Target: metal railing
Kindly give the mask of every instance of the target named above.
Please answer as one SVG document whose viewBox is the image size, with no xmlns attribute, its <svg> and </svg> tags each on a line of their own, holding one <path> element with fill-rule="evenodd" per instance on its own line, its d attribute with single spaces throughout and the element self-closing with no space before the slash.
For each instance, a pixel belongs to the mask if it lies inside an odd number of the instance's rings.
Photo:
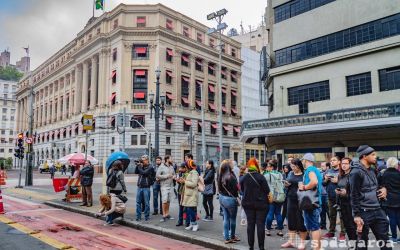
<svg viewBox="0 0 400 250">
<path fill-rule="evenodd" d="M 242 132 L 245 130 L 250 131 L 248 130 L 270 129 L 301 126 L 323 124 L 346 122 L 353 121 L 395 117 L 400 117 L 400 103 L 393 103 L 382 105 L 370 106 L 347 109 L 336 110 L 324 112 L 283 117 L 267 119 L 248 121 L 244 122 L 242 128 Z"/>
</svg>

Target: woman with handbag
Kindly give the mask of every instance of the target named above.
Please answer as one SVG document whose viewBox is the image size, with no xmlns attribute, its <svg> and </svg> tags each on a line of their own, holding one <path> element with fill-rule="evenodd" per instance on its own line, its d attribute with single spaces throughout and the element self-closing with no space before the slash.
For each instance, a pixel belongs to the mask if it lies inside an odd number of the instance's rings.
<svg viewBox="0 0 400 250">
<path fill-rule="evenodd" d="M 203 206 L 205 210 L 206 214 L 206 216 L 203 220 L 208 222 L 213 221 L 213 214 L 214 208 L 213 203 L 213 199 L 215 192 L 215 170 L 214 163 L 212 160 L 208 160 L 206 165 L 206 169 L 204 175 L 204 179 L 205 189 L 203 192 Z"/>
<path fill-rule="evenodd" d="M 239 202 L 238 194 L 239 190 L 238 186 L 238 182 L 233 171 L 233 162 L 229 160 L 224 160 L 221 164 L 220 168 L 220 172 L 218 178 L 218 186 L 220 194 L 219 199 L 223 212 L 223 217 L 224 221 L 223 225 L 224 231 L 225 244 L 235 243 L 241 240 L 235 235 L 236 225 L 236 219 Z"/>
<path fill-rule="evenodd" d="M 242 206 L 245 211 L 247 219 L 247 232 L 249 248 L 252 250 L 254 246 L 255 226 L 257 225 L 257 234 L 259 249 L 264 250 L 265 232 L 264 234 L 265 226 L 265 221 L 268 209 L 268 195 L 270 191 L 267 181 L 264 177 L 260 172 L 260 168 L 256 159 L 252 158 L 247 162 L 247 167 L 248 173 L 244 175 L 240 182 L 241 191 L 243 192 Z"/>
<path fill-rule="evenodd" d="M 285 186 L 287 189 L 287 211 L 290 211 L 287 215 L 289 235 L 289 238 L 287 242 L 281 245 L 282 248 L 294 248 L 295 246 L 294 241 L 295 243 L 296 232 L 299 232 L 300 236 L 300 242 L 296 249 L 302 250 L 305 249 L 305 242 L 307 234 L 307 231 L 305 227 L 304 222 L 302 211 L 299 209 L 297 192 L 298 188 L 298 183 L 303 181 L 304 167 L 300 160 L 297 158 L 291 160 L 291 166 L 292 172 L 286 178 L 285 182 Z"/>
</svg>

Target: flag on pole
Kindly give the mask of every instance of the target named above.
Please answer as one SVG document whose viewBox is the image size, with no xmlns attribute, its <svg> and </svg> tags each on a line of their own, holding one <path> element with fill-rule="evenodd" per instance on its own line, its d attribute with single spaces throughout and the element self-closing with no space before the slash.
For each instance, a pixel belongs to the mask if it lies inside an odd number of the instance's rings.
<svg viewBox="0 0 400 250">
<path fill-rule="evenodd" d="M 96 8 L 96 10 L 100 9 L 104 10 L 104 0 L 95 0 Z"/>
</svg>

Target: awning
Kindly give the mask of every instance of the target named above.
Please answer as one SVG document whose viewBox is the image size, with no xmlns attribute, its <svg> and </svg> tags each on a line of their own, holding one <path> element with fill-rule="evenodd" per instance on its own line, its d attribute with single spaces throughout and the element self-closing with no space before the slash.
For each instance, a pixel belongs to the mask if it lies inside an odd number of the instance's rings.
<svg viewBox="0 0 400 250">
<path fill-rule="evenodd" d="M 112 94 L 110 98 L 111 103 L 116 97 L 116 93 L 115 92 L 113 93 Z"/>
<path fill-rule="evenodd" d="M 182 79 L 187 82 L 189 82 L 190 79 L 188 77 L 182 76 Z"/>
<path fill-rule="evenodd" d="M 237 96 L 237 92 L 233 90 L 231 92 L 233 96 Z"/>
<path fill-rule="evenodd" d="M 189 101 L 187 97 L 182 97 L 182 101 L 186 104 L 189 104 Z"/>
<path fill-rule="evenodd" d="M 167 20 L 166 25 L 166 27 L 170 29 L 173 29 L 173 25 L 172 22 L 168 22 Z"/>
<path fill-rule="evenodd" d="M 80 124 L 74 124 L 73 129 L 76 129 L 79 125 Z"/>
<path fill-rule="evenodd" d="M 203 84 L 203 82 L 199 80 L 196 80 L 196 83 L 199 84 Z"/>
<path fill-rule="evenodd" d="M 61 133 L 63 133 L 67 130 L 64 128 L 62 128 L 60 132 Z"/>
<path fill-rule="evenodd" d="M 198 125 L 201 127 L 203 127 L 202 121 L 198 121 Z"/>
<path fill-rule="evenodd" d="M 217 123 L 213 123 L 211 124 L 212 128 L 217 129 L 218 127 Z"/>
<path fill-rule="evenodd" d="M 226 88 L 222 87 L 222 93 L 226 94 L 227 92 Z"/>
<path fill-rule="evenodd" d="M 170 93 L 166 93 L 167 98 L 171 100 L 174 100 L 174 96 Z"/>
<path fill-rule="evenodd" d="M 231 73 L 231 77 L 235 79 L 237 79 L 237 77 L 236 73 Z"/>
<path fill-rule="evenodd" d="M 138 76 L 145 76 L 146 75 L 146 71 L 144 70 L 135 70 L 135 75 Z"/>
<path fill-rule="evenodd" d="M 229 125 L 223 125 L 224 130 L 228 131 L 232 130 L 231 129 Z"/>
<path fill-rule="evenodd" d="M 167 122 L 170 124 L 174 123 L 173 122 L 173 118 L 171 117 L 166 117 Z"/>
<path fill-rule="evenodd" d="M 115 120 L 115 116 L 112 116 L 110 120 L 110 123 L 113 123 Z"/>
<path fill-rule="evenodd" d="M 188 126 L 191 126 L 192 125 L 192 121 L 189 119 L 184 119 L 184 123 Z"/>
<path fill-rule="evenodd" d="M 144 99 L 145 97 L 145 93 L 143 92 L 138 92 L 134 93 L 134 98 L 137 99 Z"/>
<path fill-rule="evenodd" d="M 67 128 L 67 132 L 68 132 L 73 128 L 69 127 Z"/>
<path fill-rule="evenodd" d="M 237 114 L 237 109 L 234 108 L 230 109 L 232 110 L 232 113 Z"/>
<path fill-rule="evenodd" d="M 51 131 L 50 134 L 51 137 L 54 133 L 54 131 Z"/>
<path fill-rule="evenodd" d="M 167 47 L 167 53 L 169 56 L 173 56 L 173 50 L 172 49 L 168 49 Z"/>
<path fill-rule="evenodd" d="M 209 69 L 210 69 L 214 71 L 215 69 L 216 68 L 212 65 L 210 64 L 208 65 Z"/>
<path fill-rule="evenodd" d="M 209 91 L 213 93 L 215 93 L 215 87 L 213 85 L 209 85 Z"/>
<path fill-rule="evenodd" d="M 57 130 L 54 132 L 55 134 L 56 137 L 59 133 L 59 130 Z"/>
<path fill-rule="evenodd" d="M 140 24 L 146 23 L 146 18 L 144 17 L 138 17 L 137 19 L 137 23 Z"/>
<path fill-rule="evenodd" d="M 46 138 L 49 134 L 49 132 L 46 132 L 45 134 Z"/>
<path fill-rule="evenodd" d="M 136 49 L 135 47 L 135 52 L 138 54 L 145 54 L 147 50 L 147 48 L 145 47 L 137 47 Z"/>
<path fill-rule="evenodd" d="M 234 131 L 238 133 L 240 133 L 241 128 L 239 127 L 234 127 Z"/>
<path fill-rule="evenodd" d="M 173 75 L 171 71 L 166 71 L 166 73 L 169 77 L 173 77 Z"/>
<path fill-rule="evenodd" d="M 221 74 L 225 76 L 226 76 L 226 71 L 222 70 L 221 69 Z"/>
<path fill-rule="evenodd" d="M 202 66 L 203 64 L 202 60 L 196 59 L 196 63 L 198 66 Z"/>
<path fill-rule="evenodd" d="M 116 70 L 113 70 L 112 73 L 111 78 L 114 78 L 116 75 Z"/>
<path fill-rule="evenodd" d="M 199 106 L 202 106 L 202 104 L 201 100 L 196 100 L 196 104 Z"/>
<path fill-rule="evenodd" d="M 188 56 L 182 55 L 182 60 L 186 61 L 184 62 L 189 62 L 189 60 Z"/>
<path fill-rule="evenodd" d="M 227 113 L 227 108 L 224 106 L 222 106 L 222 111 L 226 113 Z"/>
<path fill-rule="evenodd" d="M 209 106 L 211 110 L 215 110 L 216 108 L 214 104 L 210 103 L 209 102 Z"/>
</svg>

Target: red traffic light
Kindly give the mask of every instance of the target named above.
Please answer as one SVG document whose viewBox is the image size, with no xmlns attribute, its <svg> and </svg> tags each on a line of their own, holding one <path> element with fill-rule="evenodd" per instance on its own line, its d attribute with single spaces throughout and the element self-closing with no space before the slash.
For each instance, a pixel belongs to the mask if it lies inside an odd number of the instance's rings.
<svg viewBox="0 0 400 250">
<path fill-rule="evenodd" d="M 23 139 L 24 137 L 23 133 L 19 133 L 18 135 L 18 139 Z"/>
</svg>

